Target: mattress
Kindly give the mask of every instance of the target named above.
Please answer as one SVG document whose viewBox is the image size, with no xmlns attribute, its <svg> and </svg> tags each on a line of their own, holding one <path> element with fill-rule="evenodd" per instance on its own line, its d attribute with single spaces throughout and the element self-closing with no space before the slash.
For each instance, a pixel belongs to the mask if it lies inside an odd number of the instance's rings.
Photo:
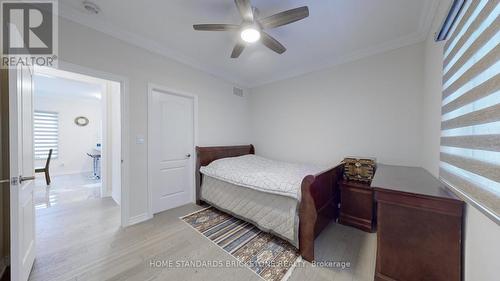
<svg viewBox="0 0 500 281">
<path fill-rule="evenodd" d="M 250 154 L 244 156 L 224 158 L 216 160 L 206 166 L 200 167 L 200 172 L 204 175 L 240 186 L 268 193 L 286 196 L 300 201 L 300 190 L 302 181 L 306 175 L 315 175 L 328 168 L 314 165 L 296 164 L 276 161 Z"/>
<path fill-rule="evenodd" d="M 201 189 L 201 198 L 206 202 L 223 211 L 227 212 L 236 217 L 252 223 L 263 231 L 272 233 L 289 242 L 293 245 L 298 248 L 298 234 L 299 220 L 298 213 L 299 201 L 292 197 L 269 193 L 241 186 L 205 175 L 204 174 Z"/>
</svg>

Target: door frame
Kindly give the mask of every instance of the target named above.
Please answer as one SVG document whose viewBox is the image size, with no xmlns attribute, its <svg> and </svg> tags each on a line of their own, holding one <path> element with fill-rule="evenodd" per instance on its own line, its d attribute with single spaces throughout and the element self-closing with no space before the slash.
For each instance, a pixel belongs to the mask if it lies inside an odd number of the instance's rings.
<svg viewBox="0 0 500 281">
<path fill-rule="evenodd" d="M 152 83 L 148 83 L 148 133 L 147 140 L 148 152 L 147 168 L 148 178 L 147 182 L 148 204 L 148 217 L 153 218 L 152 197 L 152 189 L 151 185 L 152 181 L 152 174 L 151 169 L 153 165 L 152 162 L 152 151 L 151 147 L 152 141 L 152 127 L 151 129 L 153 98 L 153 91 L 158 91 L 173 95 L 189 98 L 193 100 L 193 157 L 191 157 L 192 161 L 192 171 L 196 171 L 196 146 L 198 146 L 198 95 L 178 90 Z M 196 178 L 194 173 L 191 173 L 192 192 L 191 193 L 191 202 L 195 203 L 195 184 Z"/>
<path fill-rule="evenodd" d="M 120 206 L 121 212 L 121 226 L 126 227 L 137 223 L 134 219 L 129 217 L 130 211 L 130 190 L 129 177 L 128 177 L 130 168 L 129 127 L 130 114 L 129 107 L 129 82 L 128 78 L 114 74 L 78 65 L 60 60 L 58 60 L 58 66 L 54 69 L 71 72 L 120 83 L 121 125 L 121 157 L 122 161 L 121 166 L 121 202 Z"/>
</svg>

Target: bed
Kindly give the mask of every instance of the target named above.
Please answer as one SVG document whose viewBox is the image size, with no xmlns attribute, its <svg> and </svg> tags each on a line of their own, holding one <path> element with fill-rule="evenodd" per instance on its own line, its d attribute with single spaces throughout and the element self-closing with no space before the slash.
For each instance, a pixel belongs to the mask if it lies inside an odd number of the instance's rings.
<svg viewBox="0 0 500 281">
<path fill-rule="evenodd" d="M 200 205 L 207 203 L 234 216 L 252 223 L 264 231 L 272 233 L 286 240 L 299 249 L 301 256 L 308 261 L 314 261 L 314 240 L 327 225 L 338 217 L 339 190 L 337 184 L 341 177 L 343 170 L 343 164 L 330 168 L 282 163 L 278 164 L 271 160 L 256 156 L 253 145 L 236 146 L 197 147 L 196 188 L 196 203 Z M 263 183 L 259 181 L 267 175 L 273 175 Z M 248 177 L 245 177 L 245 171 L 248 171 Z M 258 169 L 263 169 L 261 174 Z"/>
</svg>

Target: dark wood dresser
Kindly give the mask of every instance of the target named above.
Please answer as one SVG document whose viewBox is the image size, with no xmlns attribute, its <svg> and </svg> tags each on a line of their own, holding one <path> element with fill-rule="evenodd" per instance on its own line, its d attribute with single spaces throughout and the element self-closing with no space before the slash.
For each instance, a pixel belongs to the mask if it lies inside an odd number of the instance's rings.
<svg viewBox="0 0 500 281">
<path fill-rule="evenodd" d="M 450 191 L 438 180 L 422 168 L 397 166 L 379 165 L 371 185 L 374 189 L 377 206 L 377 250 L 375 280 L 383 280 L 418 281 L 422 280 L 445 281 L 461 280 L 462 272 L 462 227 L 464 203 Z"/>
<path fill-rule="evenodd" d="M 356 181 L 343 180 L 339 182 L 341 198 L 340 212 L 339 219 L 339 223 L 357 228 L 367 232 L 373 232 L 375 227 L 375 214 L 376 212 L 374 202 L 374 192 L 369 183 L 356 182 Z"/>
</svg>

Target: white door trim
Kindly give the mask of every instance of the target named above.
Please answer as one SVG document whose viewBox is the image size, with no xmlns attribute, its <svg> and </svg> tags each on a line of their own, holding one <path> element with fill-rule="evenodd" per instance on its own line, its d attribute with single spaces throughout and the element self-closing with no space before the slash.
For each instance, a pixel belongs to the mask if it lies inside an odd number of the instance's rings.
<svg viewBox="0 0 500 281">
<path fill-rule="evenodd" d="M 151 127 L 152 113 L 153 91 L 158 91 L 176 95 L 193 99 L 193 113 L 194 127 L 193 142 L 194 146 L 192 152 L 193 150 L 192 160 L 192 171 L 196 171 L 196 147 L 198 144 L 198 95 L 181 91 L 180 91 L 152 83 L 148 83 L 148 138 L 147 142 L 148 146 L 148 180 L 147 184 L 148 202 L 148 217 L 153 218 L 152 197 L 153 195 L 151 186 L 152 178 L 152 174 L 151 170 L 152 164 L 152 150 L 151 152 L 152 136 L 151 138 L 152 132 Z M 196 186 L 195 181 L 195 175 L 193 172 L 191 176 L 192 186 L 193 189 L 191 193 L 192 195 L 191 202 L 195 203 L 195 190 Z"/>
<path fill-rule="evenodd" d="M 58 60 L 58 65 L 57 69 L 76 73 L 121 83 L 120 84 L 121 121 L 121 136 L 122 148 L 121 155 L 123 163 L 122 162 L 121 181 L 121 222 L 122 228 L 136 223 L 129 217 L 130 211 L 130 199 L 129 171 L 130 167 L 129 158 L 129 153 L 130 149 L 129 144 L 129 122 L 130 118 L 129 103 L 129 82 L 128 78 L 110 73 L 78 65 L 60 60 Z"/>
</svg>

